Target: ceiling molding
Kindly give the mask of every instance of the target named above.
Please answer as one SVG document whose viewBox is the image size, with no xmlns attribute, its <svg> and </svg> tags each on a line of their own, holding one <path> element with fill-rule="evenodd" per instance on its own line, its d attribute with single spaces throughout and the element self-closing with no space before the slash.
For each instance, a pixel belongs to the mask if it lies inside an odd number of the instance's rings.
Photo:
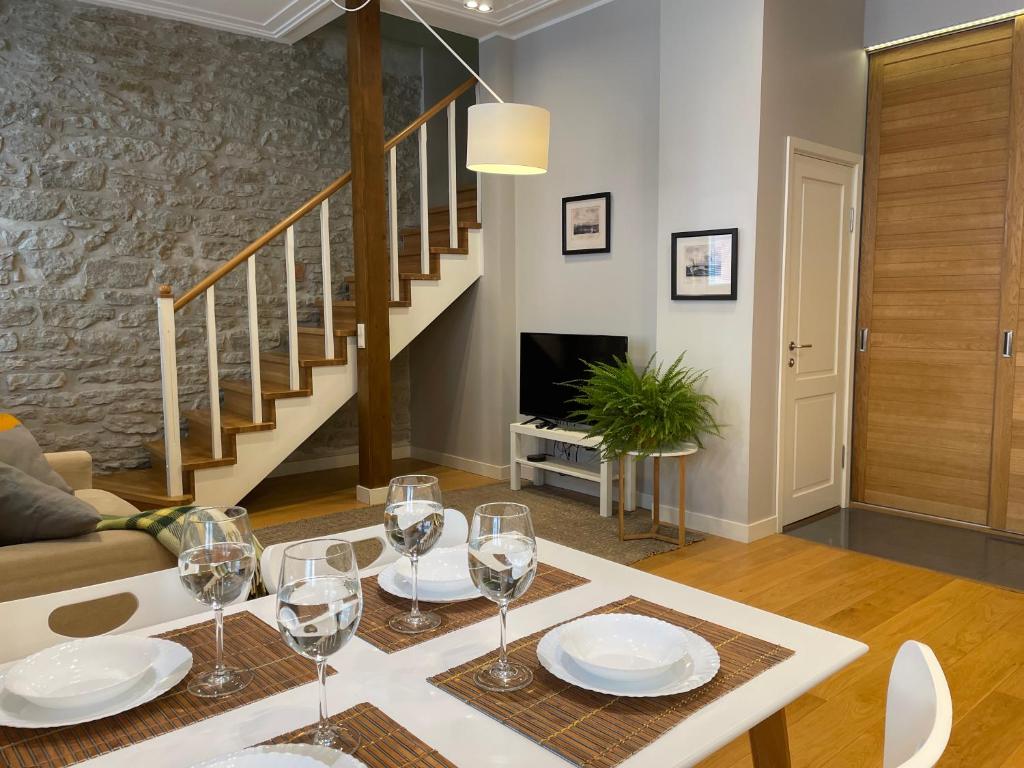
<svg viewBox="0 0 1024 768">
<path fill-rule="evenodd" d="M 330 0 L 83 0 L 89 3 L 286 43 L 294 43 L 340 16 L 344 12 Z M 516 39 L 612 1 L 608 0 L 494 0 L 495 10 L 486 14 L 464 8 L 461 0 L 410 0 L 431 25 L 483 40 L 498 36 Z M 382 11 L 407 18 L 413 18 L 398 0 L 381 0 Z M 353 4 L 358 0 L 346 0 Z"/>
</svg>

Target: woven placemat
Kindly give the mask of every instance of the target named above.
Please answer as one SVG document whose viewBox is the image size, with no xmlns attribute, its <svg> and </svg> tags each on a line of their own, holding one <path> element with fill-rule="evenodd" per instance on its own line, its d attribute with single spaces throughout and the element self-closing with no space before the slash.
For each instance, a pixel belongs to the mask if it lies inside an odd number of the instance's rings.
<svg viewBox="0 0 1024 768">
<path fill-rule="evenodd" d="M 497 605 L 483 597 L 458 603 L 435 604 L 420 600 L 421 609 L 441 614 L 442 624 L 434 630 L 414 635 L 407 635 L 392 630 L 387 623 L 391 616 L 409 609 L 410 601 L 385 592 L 379 587 L 376 576 L 363 578 L 364 608 L 357 635 L 387 653 L 393 653 L 481 621 L 497 617 Z M 538 566 L 535 579 L 525 594 L 513 603 L 513 607 L 525 605 L 587 583 L 585 579 L 542 562 Z"/>
<path fill-rule="evenodd" d="M 330 718 L 333 723 L 345 726 L 361 736 L 363 742 L 353 755 L 370 768 L 455 768 L 454 764 L 393 720 L 376 707 L 368 703 L 360 703 Z M 265 742 L 267 744 L 284 744 L 308 740 L 309 729 L 315 726 L 311 725 Z"/>
<path fill-rule="evenodd" d="M 588 691 L 565 683 L 540 666 L 536 654 L 538 642 L 551 628 L 540 631 L 509 645 L 510 657 L 534 670 L 534 682 L 522 691 L 498 694 L 482 691 L 473 681 L 474 672 L 496 660 L 496 651 L 429 678 L 430 682 L 581 768 L 612 768 L 644 748 L 698 710 L 793 655 L 794 651 L 632 596 L 601 607 L 587 614 L 632 613 L 655 617 L 697 633 L 709 641 L 720 653 L 721 665 L 718 675 L 703 687 L 683 694 L 652 698 L 618 697 Z"/>
<path fill-rule="evenodd" d="M 24 729 L 0 727 L 0 765 L 10 768 L 45 768 L 67 765 L 112 752 L 193 724 L 315 680 L 314 664 L 292 652 L 281 639 L 279 632 L 246 610 L 225 617 L 225 653 L 229 665 L 250 668 L 254 673 L 254 680 L 238 694 L 218 699 L 204 699 L 188 694 L 187 681 L 196 673 L 212 666 L 215 654 L 214 628 L 212 620 L 168 632 L 157 636 L 183 644 L 193 653 L 193 667 L 188 677 L 169 691 L 139 707 L 97 721 L 52 729 Z"/>
</svg>

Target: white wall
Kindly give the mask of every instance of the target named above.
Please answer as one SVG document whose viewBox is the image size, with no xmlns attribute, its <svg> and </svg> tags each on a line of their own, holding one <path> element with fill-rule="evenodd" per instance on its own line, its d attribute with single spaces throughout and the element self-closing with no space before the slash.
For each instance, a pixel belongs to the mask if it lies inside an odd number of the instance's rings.
<svg viewBox="0 0 1024 768">
<path fill-rule="evenodd" d="M 866 0 L 864 19 L 864 46 L 871 46 L 937 30 L 947 27 L 1024 9 L 1024 0 Z"/>
<path fill-rule="evenodd" d="M 759 0 L 663 0 L 661 26 L 661 75 L 657 245 L 657 347 L 660 358 L 668 362 L 685 350 L 688 364 L 710 370 L 708 389 L 720 401 L 719 419 L 727 425 L 724 440 L 714 440 L 689 465 L 687 509 L 693 514 L 747 524 L 748 427 L 750 411 L 751 337 L 754 277 L 763 1 Z M 738 299 L 734 301 L 674 301 L 670 299 L 670 242 L 673 231 L 739 227 Z M 666 496 L 670 503 L 678 493 L 666 483 Z"/>
<path fill-rule="evenodd" d="M 859 154 L 863 153 L 867 79 L 867 57 L 861 45 L 864 0 L 765 0 L 758 191 L 757 248 L 752 344 L 749 494 L 749 523 L 773 517 L 776 479 L 778 378 L 781 361 L 780 314 L 787 136 L 793 136 Z"/>
<path fill-rule="evenodd" d="M 643 360 L 653 352 L 655 340 L 654 279 L 656 260 L 659 0 L 618 0 L 516 41 L 515 100 L 542 106 L 551 110 L 550 167 L 546 175 L 519 179 L 516 184 L 516 293 L 518 330 L 628 335 L 632 359 Z M 561 198 L 595 192 L 612 192 L 612 245 L 610 253 L 567 257 L 561 254 Z"/>
</svg>

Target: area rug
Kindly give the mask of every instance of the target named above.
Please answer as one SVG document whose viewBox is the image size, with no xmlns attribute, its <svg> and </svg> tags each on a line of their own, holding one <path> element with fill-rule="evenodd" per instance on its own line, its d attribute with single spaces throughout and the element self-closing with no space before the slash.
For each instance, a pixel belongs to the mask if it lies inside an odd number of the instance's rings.
<svg viewBox="0 0 1024 768">
<path fill-rule="evenodd" d="M 506 482 L 449 492 L 443 494 L 444 505 L 462 511 L 469 519 L 477 505 L 494 501 L 513 501 L 530 507 L 536 534 L 540 537 L 622 564 L 631 564 L 647 557 L 676 549 L 672 544 L 650 540 L 619 541 L 617 516 L 605 518 L 599 516 L 596 500 L 589 496 L 546 486 L 541 487 L 525 486 L 521 491 L 511 491 Z M 258 529 L 257 534 L 263 546 L 279 543 L 317 537 L 383 523 L 383 506 L 379 505 L 312 517 Z M 650 528 L 650 513 L 643 510 L 626 514 L 625 523 L 628 532 L 639 532 Z M 357 548 L 358 561 L 363 565 L 373 560 L 379 552 L 379 546 L 369 543 Z M 676 528 L 665 525 L 663 532 L 675 536 Z"/>
</svg>

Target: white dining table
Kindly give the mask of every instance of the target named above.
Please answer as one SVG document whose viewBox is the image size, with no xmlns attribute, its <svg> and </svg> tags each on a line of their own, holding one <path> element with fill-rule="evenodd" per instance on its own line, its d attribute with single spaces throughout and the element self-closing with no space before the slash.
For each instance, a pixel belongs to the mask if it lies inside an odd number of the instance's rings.
<svg viewBox="0 0 1024 768">
<path fill-rule="evenodd" d="M 623 762 L 621 768 L 680 768 L 694 765 L 748 730 L 761 767 L 783 768 L 789 764 L 784 708 L 819 683 L 841 670 L 868 650 L 859 642 L 548 541 L 538 540 L 539 560 L 589 579 L 590 583 L 509 611 L 509 641 L 549 627 L 631 594 L 792 649 L 792 656 L 699 710 L 647 747 Z M 567 761 L 427 682 L 427 678 L 494 650 L 498 641 L 497 609 L 494 617 L 389 655 L 357 637 L 329 660 L 338 673 L 328 678 L 329 709 L 334 714 L 366 700 L 374 705 L 461 768 L 565 768 Z M 79 764 L 99 768 L 180 768 L 250 746 L 313 723 L 317 714 L 317 693 L 313 682 L 177 730 Z M 228 611 L 247 610 L 276 628 L 273 596 L 234 606 Z M 197 622 L 195 616 L 142 629 L 133 634 L 152 635 Z"/>
</svg>

